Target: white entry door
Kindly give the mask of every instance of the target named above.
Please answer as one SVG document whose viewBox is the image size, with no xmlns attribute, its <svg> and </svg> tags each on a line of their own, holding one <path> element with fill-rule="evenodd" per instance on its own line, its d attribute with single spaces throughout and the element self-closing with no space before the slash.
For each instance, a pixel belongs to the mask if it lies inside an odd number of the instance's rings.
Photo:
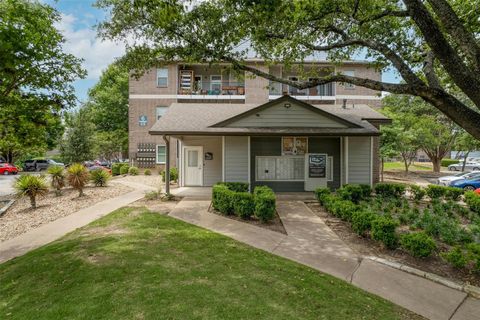
<svg viewBox="0 0 480 320">
<path fill-rule="evenodd" d="M 203 148 L 200 146 L 196 146 L 194 147 L 184 147 L 184 170 L 185 178 L 184 180 L 185 186 L 203 186 Z"/>
</svg>

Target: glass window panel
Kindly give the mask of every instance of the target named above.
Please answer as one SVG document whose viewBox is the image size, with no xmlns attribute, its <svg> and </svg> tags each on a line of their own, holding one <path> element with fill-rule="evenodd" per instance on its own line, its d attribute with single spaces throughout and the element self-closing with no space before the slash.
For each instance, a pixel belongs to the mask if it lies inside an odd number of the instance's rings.
<svg viewBox="0 0 480 320">
<path fill-rule="evenodd" d="M 160 107 L 156 107 L 156 117 L 158 121 L 166 112 L 168 108 L 169 107 L 162 106 Z"/>
<path fill-rule="evenodd" d="M 166 146 L 160 146 L 162 145 L 158 146 L 157 147 L 157 163 L 162 164 L 166 162 Z"/>
<path fill-rule="evenodd" d="M 198 165 L 198 151 L 196 150 L 188 150 L 188 156 L 187 154 L 188 163 L 188 167 L 197 167 Z"/>
<path fill-rule="evenodd" d="M 343 74 L 347 76 L 353 77 L 355 76 L 355 72 L 352 70 L 347 70 L 343 71 Z M 348 83 L 344 83 L 344 87 L 348 89 L 351 89 L 355 88 L 355 85 Z"/>
<path fill-rule="evenodd" d="M 157 86 L 160 87 L 167 87 L 168 83 L 168 69 L 166 68 L 161 68 L 157 69 Z"/>
</svg>

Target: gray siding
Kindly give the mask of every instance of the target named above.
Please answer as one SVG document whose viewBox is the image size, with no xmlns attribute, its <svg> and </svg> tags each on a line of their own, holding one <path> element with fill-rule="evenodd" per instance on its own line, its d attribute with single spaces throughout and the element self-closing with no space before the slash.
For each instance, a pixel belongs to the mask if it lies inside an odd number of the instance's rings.
<svg viewBox="0 0 480 320">
<path fill-rule="evenodd" d="M 282 103 L 278 105 L 275 105 L 259 112 L 240 119 L 228 125 L 228 127 L 317 127 L 340 128 L 346 128 L 347 126 L 334 120 L 299 105 L 292 104 L 290 108 L 285 108 Z"/>
<path fill-rule="evenodd" d="M 203 146 L 203 163 L 204 167 L 203 172 L 203 186 L 212 186 L 216 183 L 222 180 L 222 137 L 185 137 L 183 140 L 183 146 Z M 205 160 L 204 156 L 206 152 L 211 152 L 213 155 L 213 160 Z"/>
<path fill-rule="evenodd" d="M 348 137 L 348 183 L 354 183 L 371 184 L 371 137 Z"/>
<path fill-rule="evenodd" d="M 225 136 L 225 181 L 230 182 L 248 182 L 248 137 L 242 136 L 229 136 L 231 137 Z"/>
</svg>

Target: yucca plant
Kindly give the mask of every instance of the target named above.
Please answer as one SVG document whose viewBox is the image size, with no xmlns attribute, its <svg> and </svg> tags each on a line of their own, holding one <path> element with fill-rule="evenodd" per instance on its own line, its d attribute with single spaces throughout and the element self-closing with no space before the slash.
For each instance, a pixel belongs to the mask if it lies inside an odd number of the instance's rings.
<svg viewBox="0 0 480 320">
<path fill-rule="evenodd" d="M 70 166 L 67 170 L 67 180 L 70 186 L 75 189 L 79 191 L 79 197 L 82 197 L 84 195 L 83 190 L 87 183 L 88 183 L 89 177 L 89 173 L 86 167 L 79 163 L 75 163 Z"/>
<path fill-rule="evenodd" d="M 30 199 L 31 207 L 36 209 L 36 198 L 39 196 L 43 196 L 47 194 L 49 190 L 48 188 L 48 184 L 44 176 L 27 175 L 23 175 L 16 179 L 14 186 L 16 191 L 16 195 L 19 197 L 28 196 Z"/>
<path fill-rule="evenodd" d="M 90 172 L 90 178 L 94 185 L 98 187 L 102 187 L 107 186 L 108 181 L 110 180 L 111 176 L 106 170 L 100 169 L 95 169 Z"/>
<path fill-rule="evenodd" d="M 62 193 L 61 189 L 66 186 L 65 185 L 65 177 L 64 168 L 61 166 L 50 166 L 47 171 L 50 176 L 51 180 L 51 185 L 55 190 L 55 194 L 59 197 Z"/>
</svg>

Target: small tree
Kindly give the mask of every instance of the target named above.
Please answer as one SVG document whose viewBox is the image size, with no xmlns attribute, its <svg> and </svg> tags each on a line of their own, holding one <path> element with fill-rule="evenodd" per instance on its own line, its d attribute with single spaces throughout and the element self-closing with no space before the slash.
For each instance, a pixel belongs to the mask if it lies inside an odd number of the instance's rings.
<svg viewBox="0 0 480 320">
<path fill-rule="evenodd" d="M 50 166 L 47 172 L 49 173 L 51 180 L 51 186 L 55 189 L 55 193 L 58 197 L 62 194 L 61 190 L 65 185 L 65 179 L 64 168 L 61 166 Z"/>
<path fill-rule="evenodd" d="M 475 138 L 470 134 L 469 133 L 464 131 L 465 132 L 461 133 L 457 140 L 457 142 L 456 147 L 457 147 L 459 151 L 463 151 L 465 152 L 462 167 L 462 173 L 465 169 L 465 165 L 466 165 L 467 158 L 472 151 L 476 150 L 480 150 L 480 140 Z"/>
<path fill-rule="evenodd" d="M 94 143 L 94 127 L 89 118 L 87 113 L 83 110 L 78 111 L 80 112 L 67 117 L 67 132 L 65 137 L 61 144 L 61 152 L 64 159 L 69 163 L 80 162 L 93 159 Z"/>
<path fill-rule="evenodd" d="M 83 190 L 87 183 L 88 183 L 89 177 L 89 172 L 82 164 L 76 163 L 70 166 L 67 171 L 67 179 L 70 186 L 79 191 L 79 197 L 82 197 L 84 195 Z"/>
<path fill-rule="evenodd" d="M 30 199 L 31 207 L 35 209 L 36 207 L 36 198 L 39 196 L 45 196 L 48 192 L 48 186 L 44 176 L 22 175 L 15 181 L 14 187 L 16 190 L 16 195 L 19 197 L 28 196 Z"/>
</svg>

